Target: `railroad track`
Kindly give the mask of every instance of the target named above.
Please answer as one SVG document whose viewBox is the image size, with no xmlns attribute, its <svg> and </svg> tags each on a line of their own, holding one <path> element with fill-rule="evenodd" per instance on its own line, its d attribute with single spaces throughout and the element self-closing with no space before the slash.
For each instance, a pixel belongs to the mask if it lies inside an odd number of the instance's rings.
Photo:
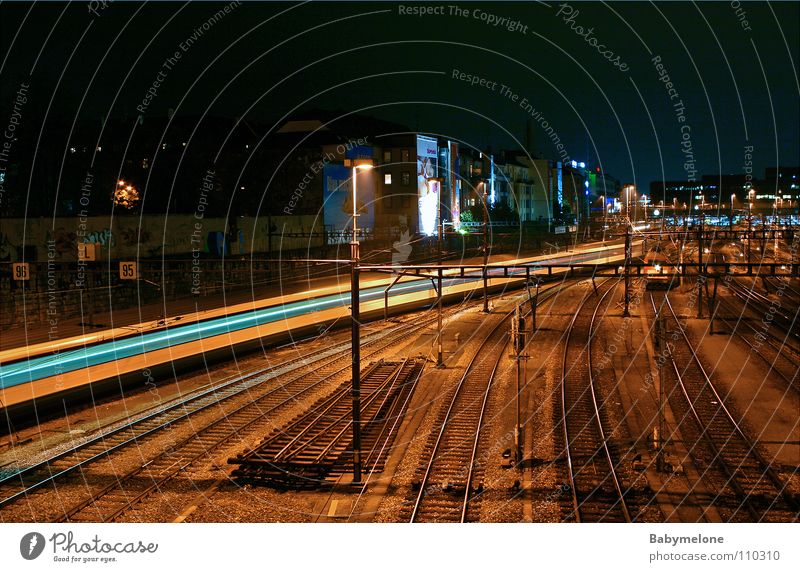
<svg viewBox="0 0 800 572">
<path fill-rule="evenodd" d="M 776 291 L 783 291 L 783 296 L 787 296 L 794 305 L 800 305 L 800 291 L 799 291 L 791 285 L 791 279 L 788 277 L 764 277 L 766 290 L 766 284 L 771 285 L 772 289 Z"/>
<path fill-rule="evenodd" d="M 798 500 L 786 489 L 786 484 L 743 431 L 702 366 L 667 296 L 659 309 L 651 293 L 651 303 L 656 314 L 660 313 L 667 319 L 669 358 L 670 364 L 663 368 L 665 390 L 672 408 L 677 413 L 684 439 L 695 439 L 689 453 L 712 489 L 720 492 L 713 502 L 719 508 L 729 511 L 731 520 L 774 521 L 780 522 L 795 521 L 800 518 Z"/>
<path fill-rule="evenodd" d="M 348 379 L 334 392 L 317 403 L 271 434 L 254 449 L 228 461 L 239 466 L 232 474 L 239 482 L 285 488 L 315 488 L 336 483 L 329 478 L 350 470 L 353 462 L 353 434 L 351 385 Z M 380 471 L 395 433 L 388 426 L 402 416 L 424 368 L 424 359 L 407 359 L 397 362 L 380 361 L 370 365 L 361 375 L 361 450 L 368 452 L 361 465 Z"/>
<path fill-rule="evenodd" d="M 607 296 L 615 290 L 617 283 L 609 280 L 601 284 L 602 294 L 597 293 L 597 303 L 593 310 L 588 303 L 596 294 L 591 293 L 584 297 L 568 326 L 563 357 L 563 371 L 561 387 L 561 422 L 565 446 L 564 452 L 571 495 L 571 509 L 567 518 L 576 522 L 631 522 L 632 518 L 625 498 L 621 479 L 618 474 L 619 456 L 614 446 L 609 444 L 603 422 L 602 399 L 598 399 L 596 382 L 593 371 L 592 346 L 598 312 Z"/>
<path fill-rule="evenodd" d="M 494 319 L 488 335 L 481 343 L 453 391 L 446 410 L 442 410 L 436 422 L 437 432 L 432 434 L 425 448 L 428 461 L 418 476 L 419 487 L 409 518 L 410 522 L 466 522 L 469 516 L 478 514 L 477 506 L 470 506 L 474 497 L 479 501 L 483 486 L 482 481 L 483 469 L 481 464 L 476 462 L 489 393 L 501 358 L 508 341 L 508 334 L 503 327 L 512 313 Z"/>
<path fill-rule="evenodd" d="M 115 518 L 191 463 L 245 430 L 256 430 L 259 424 L 270 424 L 267 416 L 331 382 L 334 377 L 349 371 L 349 341 L 316 355 L 315 359 L 300 358 L 238 378 L 103 433 L 87 441 L 0 480 L 0 510 L 22 499 L 33 500 L 32 495 L 48 492 L 60 483 L 73 477 L 86 479 L 92 467 L 118 453 L 123 453 L 130 448 L 140 448 L 151 439 L 186 426 L 192 433 L 166 447 L 141 465 L 114 477 L 107 485 L 87 491 L 88 497 L 65 510 L 63 520 L 106 520 Z M 435 317 L 420 322 L 403 324 L 395 328 L 368 336 L 362 344 L 362 355 L 367 358 L 399 343 L 433 323 Z M 197 426 L 190 422 L 198 413 L 214 411 L 218 413 L 213 421 Z M 131 495 L 131 483 L 147 483 L 144 490 Z M 274 381 L 269 388 L 263 387 L 268 380 Z"/>
<path fill-rule="evenodd" d="M 729 283 L 729 290 L 737 297 L 744 302 L 745 307 L 751 307 L 761 318 L 765 319 L 769 316 L 769 322 L 787 334 L 787 341 L 790 340 L 794 344 L 800 342 L 800 328 L 798 328 L 798 310 L 793 314 L 780 306 L 780 301 L 774 301 L 750 288 L 743 286 L 736 280 L 731 280 Z"/>
<path fill-rule="evenodd" d="M 426 443 L 424 456 L 427 460 L 418 469 L 414 487 L 416 494 L 410 501 L 404 514 L 410 522 L 465 522 L 479 519 L 479 505 L 483 490 L 483 464 L 478 460 L 485 414 L 489 396 L 503 352 L 508 342 L 508 334 L 503 327 L 512 313 L 504 315 L 491 324 L 488 335 L 483 339 L 461 378 L 445 401 L 449 406 L 441 410 L 434 425 L 435 429 Z M 538 302 L 540 304 L 578 282 L 553 287 L 542 293 Z"/>
<path fill-rule="evenodd" d="M 761 331 L 753 326 L 750 321 L 742 318 L 741 313 L 736 319 L 716 313 L 714 319 L 725 324 L 733 335 L 737 336 L 741 341 L 751 348 L 751 352 L 764 362 L 775 375 L 782 379 L 785 384 L 794 391 L 800 393 L 800 353 L 787 343 L 787 339 L 777 340 L 762 329 Z M 720 307 L 724 307 L 735 315 L 738 311 L 731 303 L 724 299 L 720 298 Z M 749 333 L 744 334 L 743 330 Z"/>
</svg>

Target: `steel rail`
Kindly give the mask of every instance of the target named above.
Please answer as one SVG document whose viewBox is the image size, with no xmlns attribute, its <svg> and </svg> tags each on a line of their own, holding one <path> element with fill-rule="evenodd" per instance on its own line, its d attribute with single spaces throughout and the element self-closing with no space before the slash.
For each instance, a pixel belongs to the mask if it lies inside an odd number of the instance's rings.
<svg viewBox="0 0 800 572">
<path fill-rule="evenodd" d="M 597 313 L 604 300 L 616 287 L 613 286 L 603 293 L 594 309 L 589 326 L 589 337 L 586 349 L 588 353 L 589 377 L 589 388 L 594 410 L 594 417 L 605 457 L 609 467 L 609 473 L 619 500 L 619 506 L 625 522 L 632 522 L 631 516 L 626 503 L 604 431 L 602 425 L 600 409 L 596 396 L 596 388 L 592 374 L 591 345 Z M 578 497 L 579 493 L 575 481 L 575 467 L 570 450 L 571 442 L 567 419 L 570 411 L 567 407 L 566 389 L 568 366 L 569 344 L 575 324 L 580 313 L 594 293 L 589 293 L 584 298 L 569 324 L 567 331 L 563 356 L 563 367 L 561 389 L 562 425 L 565 441 L 565 451 L 568 475 L 572 496 L 573 506 L 576 522 L 582 522 L 581 509 L 582 504 Z M 600 286 L 607 284 L 610 280 L 606 280 Z"/>
<path fill-rule="evenodd" d="M 487 335 L 470 361 L 457 385 L 438 433 L 423 476 L 410 518 L 410 522 L 416 522 L 425 496 L 426 486 L 436 461 L 436 456 L 441 444 L 457 400 L 482 351 L 499 328 L 513 315 L 513 311 L 505 315 L 499 322 Z M 493 366 L 483 397 L 469 464 L 467 478 L 467 484 L 460 517 L 460 522 L 464 522 L 467 514 L 471 491 L 471 484 L 474 474 L 475 460 L 479 443 L 486 405 L 487 405 L 489 392 L 503 352 L 498 352 L 498 356 Z M 563 284 L 557 287 L 553 287 L 542 293 L 542 297 L 536 303 L 541 304 L 570 287 L 574 286 L 577 282 Z M 504 348 L 507 343 L 504 336 L 502 343 Z"/>
<path fill-rule="evenodd" d="M 758 451 L 754 443 L 746 436 L 733 416 L 703 367 L 680 321 L 667 295 L 664 299 L 671 316 L 677 326 L 685 345 L 688 349 L 705 385 L 712 393 L 724 415 L 724 419 L 733 427 L 735 433 L 744 444 L 748 454 L 753 457 L 763 470 L 758 482 L 766 475 L 771 484 L 791 509 L 796 512 L 800 510 L 797 503 L 788 492 L 785 484 L 775 472 L 770 463 L 766 461 Z M 718 465 L 729 478 L 728 482 L 741 497 L 748 511 L 755 520 L 760 521 L 763 517 L 755 508 L 736 477 L 740 471 L 740 467 L 732 469 L 722 455 L 710 432 L 709 425 L 703 421 L 689 394 L 688 390 L 679 371 L 671 348 L 668 347 L 669 356 L 679 385 L 702 436 L 714 453 L 714 459 Z M 651 300 L 654 310 L 658 313 L 654 299 L 651 293 Z"/>
<path fill-rule="evenodd" d="M 0 508 L 12 503 L 32 492 L 117 451 L 163 429 L 170 427 L 175 423 L 227 401 L 252 389 L 253 385 L 246 385 L 234 393 L 226 395 L 219 399 L 213 400 L 167 421 L 104 449 L 104 450 L 55 473 L 50 473 L 47 477 L 27 486 L 23 482 L 21 490 L 0 500 Z M 112 437 L 154 418 L 179 408 L 202 397 L 212 396 L 222 389 L 218 386 L 190 398 L 170 405 L 153 413 L 111 430 L 13 474 L 0 481 L 0 485 L 4 485 L 13 480 L 20 479 L 59 460 Z M 350 343 L 339 344 L 340 350 L 332 349 L 325 353 L 320 359 L 309 362 L 302 358 L 287 361 L 278 369 L 283 369 L 299 362 L 303 363 L 292 370 L 269 379 L 274 379 L 291 373 L 306 366 L 330 359 L 324 365 L 316 368 L 329 367 L 349 355 Z M 380 343 L 380 349 L 392 344 L 397 338 L 426 327 L 437 318 L 432 318 L 419 323 L 404 324 L 392 330 L 389 334 L 381 333 L 374 334 L 368 343 Z M 254 378 L 276 368 L 266 368 L 229 382 L 223 388 Z M 333 375 L 342 371 L 343 367 L 309 387 L 290 397 L 286 400 L 294 399 L 310 389 L 317 386 Z M 277 393 L 285 390 L 285 383 L 270 390 L 257 400 L 267 399 Z M 287 383 L 293 383 L 302 379 L 303 375 L 288 379 Z M 234 413 L 254 404 L 249 402 L 236 409 Z M 255 384 L 260 384 L 267 380 L 257 380 Z"/>
</svg>

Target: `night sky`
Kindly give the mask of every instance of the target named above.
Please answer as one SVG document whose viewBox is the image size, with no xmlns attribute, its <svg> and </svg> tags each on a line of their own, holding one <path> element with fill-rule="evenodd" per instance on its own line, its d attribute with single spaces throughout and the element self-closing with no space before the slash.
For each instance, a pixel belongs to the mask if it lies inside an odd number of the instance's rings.
<svg viewBox="0 0 800 572">
<path fill-rule="evenodd" d="M 646 188 L 651 180 L 685 179 L 689 174 L 742 173 L 745 147 L 752 146 L 755 175 L 761 177 L 766 166 L 798 164 L 798 3 L 744 3 L 737 16 L 735 3 L 504 3 L 424 4 L 436 9 L 429 15 L 402 14 L 411 3 L 242 3 L 216 22 L 207 23 L 226 4 L 209 2 L 173 3 L 92 2 L 93 13 L 85 3 L 5 3 L 0 4 L 3 49 L 2 76 L 2 124 L 18 113 L 20 128 L 47 136 L 47 121 L 120 119 L 164 116 L 170 108 L 178 114 L 242 117 L 272 124 L 299 110 L 316 108 L 359 112 L 407 125 L 412 129 L 454 138 L 481 149 L 519 148 L 525 142 L 526 120 L 536 113 L 535 151 L 555 160 L 559 154 L 540 121 L 548 122 L 571 158 L 602 166 L 610 175 Z M 453 77 L 454 70 L 486 80 L 481 87 Z M 155 81 L 159 84 L 148 104 L 137 112 Z M 26 102 L 20 105 L 16 93 L 26 83 Z M 687 165 L 682 149 L 693 154 L 694 163 Z M 673 93 L 658 75 L 668 73 Z M 663 72 L 652 61 L 660 56 Z M 501 91 L 505 84 L 516 99 Z M 525 111 L 524 99 L 536 110 Z"/>
</svg>

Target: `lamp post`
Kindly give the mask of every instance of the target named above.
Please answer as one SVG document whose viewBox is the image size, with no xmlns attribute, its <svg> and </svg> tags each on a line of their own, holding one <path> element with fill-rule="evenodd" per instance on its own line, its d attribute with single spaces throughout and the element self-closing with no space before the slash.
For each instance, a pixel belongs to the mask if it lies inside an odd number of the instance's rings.
<svg viewBox="0 0 800 572">
<path fill-rule="evenodd" d="M 678 211 L 678 201 L 677 197 L 673 197 L 673 225 L 675 230 L 677 231 L 678 225 L 677 213 Z"/>
<path fill-rule="evenodd" d="M 684 217 L 683 216 L 684 230 L 688 230 L 688 215 L 689 215 L 688 211 L 688 207 L 686 202 L 683 203 L 683 207 Z"/>
<path fill-rule="evenodd" d="M 353 460 L 353 484 L 361 484 L 361 458 L 360 381 L 360 320 L 359 275 L 360 249 L 357 234 L 357 220 L 358 214 L 357 191 L 357 178 L 358 170 L 368 170 L 372 168 L 372 161 L 368 159 L 358 159 L 345 162 L 346 166 L 352 166 L 353 194 L 352 198 L 353 208 L 353 229 L 351 245 L 351 305 L 352 387 Z"/>
<path fill-rule="evenodd" d="M 605 232 L 607 224 L 607 212 L 606 197 L 605 195 L 601 195 L 602 204 L 603 210 L 603 239 L 605 239 Z"/>
<path fill-rule="evenodd" d="M 775 263 L 778 263 L 779 252 L 778 233 L 780 218 L 780 211 L 783 205 L 783 198 L 779 197 L 776 197 L 775 202 L 776 203 L 775 208 L 776 212 L 773 218 L 773 222 L 774 244 L 773 248 L 774 252 L 773 255 Z"/>
<path fill-rule="evenodd" d="M 442 305 L 443 307 L 443 293 L 442 288 L 443 276 L 442 265 L 443 261 L 442 246 L 444 235 L 441 189 L 442 178 L 431 178 L 426 181 L 430 192 L 432 183 L 438 185 L 437 194 L 437 209 L 438 229 L 437 252 L 437 262 L 439 267 L 437 271 L 437 287 L 438 291 L 437 310 L 437 368 L 444 368 L 443 357 L 442 332 L 443 326 Z"/>
<path fill-rule="evenodd" d="M 637 215 L 636 204 L 636 189 L 634 185 L 628 185 L 624 188 L 625 192 L 626 217 L 631 225 L 635 220 Z M 633 218 L 631 218 L 631 212 L 630 205 L 632 198 L 634 201 L 634 205 Z"/>
<path fill-rule="evenodd" d="M 747 240 L 747 255 L 748 271 L 748 275 L 752 274 L 751 251 L 751 243 L 752 221 L 752 213 L 753 203 L 749 201 L 748 227 Z"/>
<path fill-rule="evenodd" d="M 642 201 L 644 213 L 644 221 L 646 224 L 647 220 L 647 206 L 648 204 L 647 195 L 642 194 Z"/>
<path fill-rule="evenodd" d="M 630 186 L 626 186 L 625 189 L 625 199 L 626 217 L 629 223 L 630 221 Z"/>
<path fill-rule="evenodd" d="M 483 188 L 482 199 L 482 206 L 484 211 L 483 232 L 483 267 L 482 271 L 483 285 L 483 313 L 489 313 L 488 298 L 488 272 L 487 268 L 488 264 L 488 228 L 489 216 L 487 204 L 488 197 L 486 188 L 487 186 L 485 181 L 480 181 Z"/>
</svg>

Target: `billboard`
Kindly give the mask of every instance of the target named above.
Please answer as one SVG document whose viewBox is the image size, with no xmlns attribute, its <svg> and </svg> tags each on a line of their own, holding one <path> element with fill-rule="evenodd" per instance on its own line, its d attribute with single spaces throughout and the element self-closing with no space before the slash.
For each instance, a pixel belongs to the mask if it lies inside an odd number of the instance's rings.
<svg viewBox="0 0 800 572">
<path fill-rule="evenodd" d="M 323 169 L 323 219 L 327 234 L 327 244 L 334 244 L 347 243 L 352 239 L 353 187 L 353 170 L 338 163 L 326 163 Z M 358 220 L 357 225 L 360 233 L 370 232 L 374 229 L 375 215 L 374 205 L 375 193 L 374 171 L 357 170 L 357 182 Z"/>
<path fill-rule="evenodd" d="M 440 184 L 436 181 L 430 181 L 437 176 L 437 162 L 438 152 L 436 139 L 419 135 L 417 135 L 417 167 L 418 201 L 419 232 L 424 235 L 433 237 L 437 232 L 440 190 Z"/>
<path fill-rule="evenodd" d="M 446 175 L 448 183 L 450 217 L 452 221 L 454 230 L 460 228 L 460 198 L 461 182 L 459 178 L 459 171 L 458 160 L 459 146 L 457 142 L 448 141 L 447 171 Z"/>
</svg>

